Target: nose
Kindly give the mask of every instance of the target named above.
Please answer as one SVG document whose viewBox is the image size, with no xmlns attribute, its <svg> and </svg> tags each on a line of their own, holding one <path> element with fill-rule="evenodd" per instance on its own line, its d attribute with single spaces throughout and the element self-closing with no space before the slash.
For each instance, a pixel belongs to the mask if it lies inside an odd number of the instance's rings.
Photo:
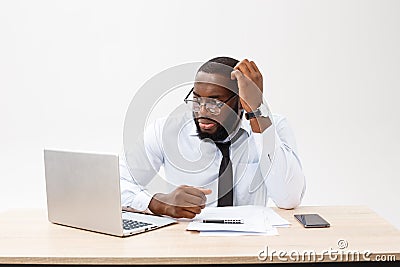
<svg viewBox="0 0 400 267">
<path fill-rule="evenodd" d="M 207 111 L 205 103 L 200 103 L 200 110 L 199 111 L 200 115 L 204 114 L 208 114 L 208 109 Z"/>
</svg>

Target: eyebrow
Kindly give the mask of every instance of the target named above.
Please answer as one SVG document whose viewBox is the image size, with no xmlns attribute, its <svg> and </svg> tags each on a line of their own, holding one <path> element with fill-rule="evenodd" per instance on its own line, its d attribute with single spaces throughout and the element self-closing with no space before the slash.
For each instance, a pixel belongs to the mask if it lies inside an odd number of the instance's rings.
<svg viewBox="0 0 400 267">
<path fill-rule="evenodd" d="M 207 96 L 207 98 L 219 98 L 222 96 L 218 95 L 210 95 L 212 96 Z M 202 97 L 201 96 L 193 91 L 193 95 L 198 97 Z"/>
</svg>

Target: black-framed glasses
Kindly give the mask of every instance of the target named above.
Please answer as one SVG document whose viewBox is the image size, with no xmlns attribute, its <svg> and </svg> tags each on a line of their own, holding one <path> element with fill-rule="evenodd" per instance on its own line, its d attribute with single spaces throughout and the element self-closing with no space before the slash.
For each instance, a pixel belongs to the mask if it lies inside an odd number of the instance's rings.
<svg viewBox="0 0 400 267">
<path fill-rule="evenodd" d="M 228 99 L 224 101 L 219 101 L 221 100 L 211 98 L 201 97 L 194 96 L 192 100 L 188 99 L 190 95 L 193 92 L 194 88 L 194 86 L 187 95 L 183 101 L 187 104 L 191 103 L 192 105 L 192 110 L 195 112 L 199 112 L 201 108 L 202 105 L 204 105 L 207 111 L 212 114 L 215 115 L 219 115 L 222 107 L 225 104 L 233 98 L 237 96 L 237 94 L 231 95 Z M 200 101 L 203 100 L 202 102 Z"/>
</svg>

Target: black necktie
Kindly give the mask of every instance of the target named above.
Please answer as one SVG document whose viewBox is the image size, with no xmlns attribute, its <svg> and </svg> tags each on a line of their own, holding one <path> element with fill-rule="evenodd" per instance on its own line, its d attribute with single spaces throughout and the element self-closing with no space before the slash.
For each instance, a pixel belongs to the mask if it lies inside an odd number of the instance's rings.
<svg viewBox="0 0 400 267">
<path fill-rule="evenodd" d="M 218 207 L 229 206 L 233 206 L 233 176 L 232 165 L 229 154 L 229 151 L 231 143 L 230 141 L 223 143 L 216 143 L 216 145 L 220 150 L 223 156 L 221 162 L 219 171 L 218 190 Z"/>
</svg>

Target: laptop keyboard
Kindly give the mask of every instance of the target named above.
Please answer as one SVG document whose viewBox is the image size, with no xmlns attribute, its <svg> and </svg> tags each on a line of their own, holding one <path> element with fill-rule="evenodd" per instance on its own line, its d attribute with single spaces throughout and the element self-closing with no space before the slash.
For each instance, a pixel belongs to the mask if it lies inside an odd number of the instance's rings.
<svg viewBox="0 0 400 267">
<path fill-rule="evenodd" d="M 130 230 L 146 226 L 151 225 L 151 223 L 142 222 L 134 220 L 123 219 L 123 229 L 126 230 Z"/>
</svg>

